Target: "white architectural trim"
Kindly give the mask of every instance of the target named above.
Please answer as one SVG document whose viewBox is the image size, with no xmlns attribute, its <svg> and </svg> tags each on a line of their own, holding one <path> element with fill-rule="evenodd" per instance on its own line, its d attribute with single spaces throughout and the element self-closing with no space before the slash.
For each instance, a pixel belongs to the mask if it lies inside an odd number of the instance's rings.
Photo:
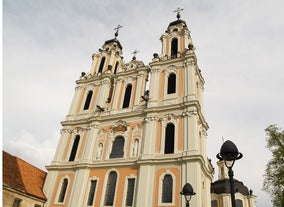
<svg viewBox="0 0 284 207">
<path fill-rule="evenodd" d="M 67 197 L 68 192 L 70 184 L 70 179 L 66 174 L 59 182 L 58 188 L 57 191 L 54 202 L 56 204 L 65 204 Z M 68 183 L 67 182 L 67 187 L 65 193 L 63 202 L 58 202 L 59 197 L 63 183 L 64 179 L 67 179 Z"/>
</svg>

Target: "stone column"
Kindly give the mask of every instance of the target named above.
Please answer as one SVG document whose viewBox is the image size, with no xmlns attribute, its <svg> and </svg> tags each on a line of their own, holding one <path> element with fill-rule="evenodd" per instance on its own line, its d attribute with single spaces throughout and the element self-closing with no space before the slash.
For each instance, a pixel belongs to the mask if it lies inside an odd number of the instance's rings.
<svg viewBox="0 0 284 207">
<path fill-rule="evenodd" d="M 89 126 L 88 133 L 86 139 L 84 151 L 82 161 L 85 162 L 89 163 L 92 162 L 93 159 L 92 158 L 96 155 L 94 154 L 96 147 L 95 145 L 97 137 L 98 129 L 96 125 L 91 125 L 93 126 Z"/>
<path fill-rule="evenodd" d="M 139 207 L 150 207 L 154 206 L 153 200 L 154 188 L 155 173 L 154 170 L 155 168 L 150 164 L 146 164 L 140 166 L 138 179 L 136 195 L 136 202 L 134 205 L 134 206 Z"/>
<path fill-rule="evenodd" d="M 52 162 L 52 164 L 56 164 L 61 161 L 63 161 L 63 154 L 66 147 L 66 144 L 68 139 L 70 135 L 70 134 L 67 129 L 62 129 L 60 133 L 61 133 L 60 139 L 58 145 L 56 146 L 58 146 L 56 150 L 56 152 L 54 158 Z"/>
<path fill-rule="evenodd" d="M 77 169 L 74 178 L 74 182 L 72 186 L 72 189 L 70 194 L 69 207 L 73 207 L 84 206 L 84 195 L 89 179 L 88 180 L 89 173 L 89 169 Z M 78 187 L 79 186 L 81 187 Z"/>
<path fill-rule="evenodd" d="M 120 93 L 122 85 L 123 80 L 119 78 L 120 79 L 117 79 L 115 86 L 114 93 L 113 104 L 112 108 L 115 109 L 119 108 L 118 107 L 118 103 L 119 105 L 118 101 L 121 94 Z"/>
<path fill-rule="evenodd" d="M 157 140 L 152 137 L 155 137 L 157 130 L 157 125 L 158 117 L 154 116 L 156 115 L 153 115 L 146 117 L 144 121 L 145 121 L 144 128 L 144 132 L 142 140 L 143 140 L 142 147 L 142 159 L 147 159 L 152 157 L 155 152 L 156 141 Z"/>
<path fill-rule="evenodd" d="M 70 107 L 69 113 L 67 114 L 71 115 L 75 115 L 76 114 L 76 110 L 78 107 L 78 105 L 80 101 L 83 91 L 84 87 L 82 86 L 77 86 L 75 89 L 75 93 L 73 98 L 72 103 Z"/>
</svg>

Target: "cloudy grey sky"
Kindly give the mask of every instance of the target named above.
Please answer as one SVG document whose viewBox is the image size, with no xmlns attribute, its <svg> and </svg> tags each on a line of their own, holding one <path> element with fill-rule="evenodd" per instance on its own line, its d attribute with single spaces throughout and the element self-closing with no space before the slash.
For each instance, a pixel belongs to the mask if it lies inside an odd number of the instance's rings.
<svg viewBox="0 0 284 207">
<path fill-rule="evenodd" d="M 209 125 L 207 144 L 208 154 L 215 166 L 216 156 L 222 144 L 222 138 L 232 140 L 244 155 L 243 159 L 237 161 L 234 168 L 235 178 L 243 181 L 257 196 L 257 207 L 272 207 L 268 195 L 261 190 L 266 162 L 271 158 L 271 154 L 266 148 L 264 129 L 272 123 L 284 127 L 284 98 L 283 94 L 284 70 L 283 56 L 284 52 L 284 1 L 278 0 L 267 1 L 241 0 L 232 1 L 224 0 L 215 1 L 207 0 L 183 0 L 175 1 L 155 0 L 132 1 L 122 0 L 118 1 L 112 0 L 51 0 L 47 1 L 29 0 L 3 0 L 3 145 L 3 149 L 12 154 L 18 156 L 42 169 L 51 162 L 60 136 L 61 122 L 65 119 L 74 94 L 75 82 L 82 71 L 89 72 L 91 64 L 91 56 L 103 45 L 104 41 L 114 37 L 114 28 L 119 24 L 123 25 L 119 36 L 126 62 L 130 61 L 134 50 L 139 50 L 137 58 L 148 64 L 151 60 L 152 54 L 161 52 L 160 37 L 170 22 L 176 19 L 173 11 L 178 7 L 183 7 L 182 19 L 186 21 L 191 33 L 196 50 L 199 65 L 206 82 L 204 95 L 205 116 Z"/>
</svg>

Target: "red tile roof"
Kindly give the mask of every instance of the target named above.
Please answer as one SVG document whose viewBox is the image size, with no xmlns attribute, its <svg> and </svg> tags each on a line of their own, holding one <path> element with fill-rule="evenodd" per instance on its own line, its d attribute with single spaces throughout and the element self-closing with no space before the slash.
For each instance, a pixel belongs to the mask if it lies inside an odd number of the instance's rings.
<svg viewBox="0 0 284 207">
<path fill-rule="evenodd" d="M 11 188 L 18 190 L 46 201 L 46 197 L 43 192 L 43 187 L 46 177 L 47 173 L 30 164 L 23 160 L 4 151 L 3 152 L 3 185 L 9 186 Z"/>
</svg>

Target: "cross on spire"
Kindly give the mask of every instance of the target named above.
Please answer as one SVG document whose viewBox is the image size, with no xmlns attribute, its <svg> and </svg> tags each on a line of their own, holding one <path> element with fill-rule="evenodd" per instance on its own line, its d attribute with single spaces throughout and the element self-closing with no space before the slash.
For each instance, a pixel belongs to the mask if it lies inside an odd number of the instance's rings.
<svg viewBox="0 0 284 207">
<path fill-rule="evenodd" d="M 172 12 L 176 12 L 177 14 L 177 16 L 176 16 L 179 20 L 180 18 L 180 12 L 183 11 L 183 8 L 178 7 L 177 9 Z"/>
<path fill-rule="evenodd" d="M 140 50 L 139 52 L 136 48 L 131 54 L 133 54 L 134 55 L 132 59 L 135 60 L 136 60 L 136 54 L 140 52 Z"/>
<path fill-rule="evenodd" d="M 113 29 L 116 30 L 115 35 L 116 38 L 118 35 L 118 33 L 119 29 L 123 27 L 122 25 L 118 24 L 116 28 Z"/>
</svg>

